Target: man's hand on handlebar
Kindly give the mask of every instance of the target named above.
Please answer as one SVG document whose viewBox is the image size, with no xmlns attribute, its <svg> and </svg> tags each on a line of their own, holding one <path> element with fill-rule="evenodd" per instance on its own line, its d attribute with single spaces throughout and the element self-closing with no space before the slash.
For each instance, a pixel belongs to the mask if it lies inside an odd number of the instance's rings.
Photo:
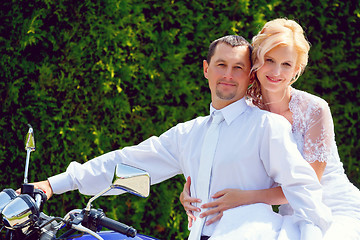
<svg viewBox="0 0 360 240">
<path fill-rule="evenodd" d="M 39 189 L 43 191 L 46 195 L 48 200 L 52 197 L 53 193 L 53 191 L 50 184 L 48 180 L 44 180 L 46 181 L 43 181 L 31 183 L 29 184 L 33 184 L 35 189 Z M 21 189 L 17 189 L 16 191 L 19 195 L 21 193 Z"/>
</svg>

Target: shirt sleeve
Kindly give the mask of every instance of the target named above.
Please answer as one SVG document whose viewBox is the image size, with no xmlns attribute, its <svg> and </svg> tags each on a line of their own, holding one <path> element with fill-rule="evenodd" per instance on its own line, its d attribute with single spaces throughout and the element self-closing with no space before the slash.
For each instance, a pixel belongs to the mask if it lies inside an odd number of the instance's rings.
<svg viewBox="0 0 360 240">
<path fill-rule="evenodd" d="M 138 145 L 130 147 L 126 147 L 120 150 L 116 150 L 97 157 L 85 163 L 81 164 L 77 162 L 71 162 L 66 171 L 66 172 L 48 178 L 54 193 L 59 194 L 69 191 L 78 189 L 82 194 L 89 195 L 94 195 L 107 188 L 112 184 L 116 165 L 122 163 L 142 169 L 148 172 L 151 178 L 151 184 L 155 184 L 182 173 L 179 161 L 179 157 L 177 143 L 179 136 L 179 132 L 176 126 L 159 136 L 158 138 L 154 136 L 144 141 Z M 108 194 L 118 194 L 119 191 L 112 190 Z"/>
<path fill-rule="evenodd" d="M 295 142 L 292 137 L 290 123 L 284 118 L 280 116 L 270 116 L 264 122 L 264 135 L 262 139 L 260 154 L 267 172 L 269 176 L 273 178 L 281 187 L 289 203 L 294 210 L 294 218 L 295 224 L 298 224 L 299 228 L 302 232 L 302 236 L 308 236 L 310 232 L 319 232 L 315 229 L 320 228 L 323 235 L 329 227 L 332 219 L 330 209 L 322 203 L 322 189 L 314 171 L 311 167 L 303 158 L 298 150 Z"/>
</svg>

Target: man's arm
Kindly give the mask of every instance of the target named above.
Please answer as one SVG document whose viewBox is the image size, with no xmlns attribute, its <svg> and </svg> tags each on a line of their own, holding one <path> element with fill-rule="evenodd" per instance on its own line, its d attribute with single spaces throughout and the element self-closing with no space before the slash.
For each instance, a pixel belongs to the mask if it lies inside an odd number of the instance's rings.
<svg viewBox="0 0 360 240">
<path fill-rule="evenodd" d="M 68 167 L 66 172 L 53 176 L 48 179 L 54 194 L 58 194 L 77 189 L 83 194 L 88 195 L 94 195 L 98 193 L 111 185 L 114 176 L 115 166 L 121 163 L 136 167 L 147 171 L 151 177 L 151 185 L 163 181 L 176 175 L 182 173 L 179 161 L 179 152 L 177 148 L 177 141 L 178 135 L 177 128 L 175 127 L 162 134 L 160 137 L 151 137 L 138 145 L 110 152 L 93 159 L 83 164 L 72 162 Z M 119 194 L 120 190 L 113 190 L 108 194 Z"/>
<path fill-rule="evenodd" d="M 308 163 L 303 158 L 298 150 L 295 142 L 292 137 L 291 130 L 291 126 L 283 117 L 274 115 L 264 120 L 265 125 L 263 138 L 261 145 L 261 159 L 263 160 L 264 166 L 267 172 L 276 182 L 280 184 L 287 200 L 294 210 L 294 215 L 295 221 L 303 232 L 305 234 L 313 229 L 315 233 L 319 227 L 324 235 L 331 223 L 331 211 L 322 201 L 322 188 L 314 171 Z"/>
</svg>

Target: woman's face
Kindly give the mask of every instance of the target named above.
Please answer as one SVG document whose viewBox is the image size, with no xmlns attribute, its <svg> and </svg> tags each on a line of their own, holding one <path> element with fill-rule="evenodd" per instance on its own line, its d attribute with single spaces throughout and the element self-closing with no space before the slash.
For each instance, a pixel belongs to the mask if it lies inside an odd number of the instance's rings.
<svg viewBox="0 0 360 240">
<path fill-rule="evenodd" d="M 262 92 L 283 93 L 290 84 L 291 79 L 295 76 L 298 69 L 296 65 L 297 53 L 294 47 L 290 46 L 281 45 L 274 48 L 265 54 L 264 59 L 264 63 L 262 67 L 258 69 L 256 73 L 261 85 Z"/>
</svg>

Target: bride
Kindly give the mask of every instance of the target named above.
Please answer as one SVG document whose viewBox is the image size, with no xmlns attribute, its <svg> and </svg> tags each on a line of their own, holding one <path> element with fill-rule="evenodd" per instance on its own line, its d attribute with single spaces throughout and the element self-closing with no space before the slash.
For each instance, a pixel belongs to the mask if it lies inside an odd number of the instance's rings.
<svg viewBox="0 0 360 240">
<path fill-rule="evenodd" d="M 276 19 L 266 23 L 261 31 L 253 38 L 252 69 L 253 82 L 247 93 L 249 103 L 262 109 L 284 116 L 292 125 L 292 131 L 298 147 L 304 158 L 314 169 L 323 187 L 323 202 L 332 210 L 333 222 L 323 239 L 360 239 L 360 191 L 348 180 L 339 157 L 335 141 L 333 121 L 329 107 L 326 101 L 318 97 L 296 89 L 291 86 L 303 72 L 307 64 L 310 46 L 305 37 L 302 27 L 293 20 L 281 19 Z M 214 214 L 218 214 L 206 222 L 211 224 L 221 219 L 217 228 L 226 226 L 236 228 L 234 221 L 226 220 L 226 214 L 236 214 L 224 210 L 233 209 L 249 204 L 260 203 L 271 205 L 279 205 L 279 215 L 292 217 L 292 208 L 288 204 L 280 186 L 269 189 L 249 191 L 238 189 L 225 189 L 213 195 L 215 201 L 203 204 L 201 208 L 210 208 L 199 216 L 204 217 Z M 191 179 L 188 179 L 180 196 L 181 201 L 189 217 L 189 227 L 195 218 L 192 212 L 201 210 L 191 204 L 200 201 L 190 196 L 190 189 Z M 214 235 L 223 236 L 222 240 L 229 237 L 228 233 L 218 233 L 216 231 L 211 239 L 217 239 Z M 235 234 L 241 234 L 243 230 L 239 228 Z M 256 227 L 251 230 L 247 229 L 249 233 L 256 231 Z M 280 223 L 291 225 L 291 221 Z M 248 218 L 255 214 L 249 212 Z M 276 217 L 271 221 L 278 221 Z"/>
</svg>

